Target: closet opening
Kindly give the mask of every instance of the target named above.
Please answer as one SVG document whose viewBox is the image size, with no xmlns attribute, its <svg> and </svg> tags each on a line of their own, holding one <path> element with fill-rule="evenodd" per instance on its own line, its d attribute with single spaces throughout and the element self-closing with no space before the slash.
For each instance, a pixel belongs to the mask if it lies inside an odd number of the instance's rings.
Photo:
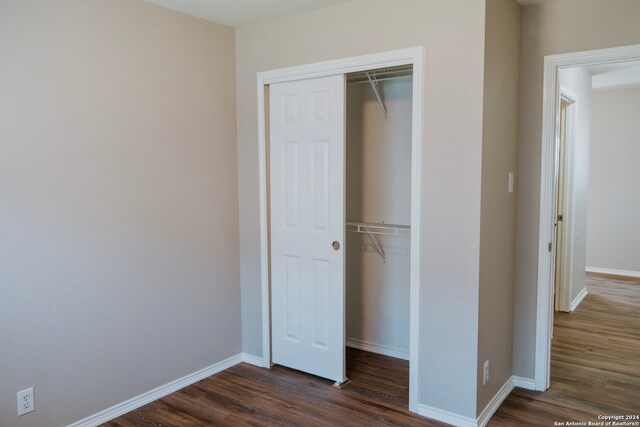
<svg viewBox="0 0 640 427">
<path fill-rule="evenodd" d="M 345 256 L 346 376 L 359 387 L 367 387 L 390 396 L 404 406 L 408 406 L 409 381 L 411 224 L 411 175 L 413 66 L 405 65 L 350 73 L 346 75 L 346 227 Z"/>
<path fill-rule="evenodd" d="M 418 413 L 419 346 L 420 250 L 423 108 L 423 48 L 419 47 L 261 72 L 257 76 L 260 194 L 261 290 L 263 367 L 276 364 L 330 380 L 339 388 L 352 387 L 380 397 L 381 401 Z"/>
</svg>

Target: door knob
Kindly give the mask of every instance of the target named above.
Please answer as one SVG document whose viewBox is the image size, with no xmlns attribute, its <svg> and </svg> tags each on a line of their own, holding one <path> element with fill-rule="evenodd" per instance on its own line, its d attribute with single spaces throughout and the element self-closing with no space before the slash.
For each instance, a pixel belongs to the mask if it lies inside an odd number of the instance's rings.
<svg viewBox="0 0 640 427">
<path fill-rule="evenodd" d="M 337 241 L 333 241 L 332 246 L 332 248 L 336 251 L 338 251 L 340 248 L 340 243 Z"/>
</svg>

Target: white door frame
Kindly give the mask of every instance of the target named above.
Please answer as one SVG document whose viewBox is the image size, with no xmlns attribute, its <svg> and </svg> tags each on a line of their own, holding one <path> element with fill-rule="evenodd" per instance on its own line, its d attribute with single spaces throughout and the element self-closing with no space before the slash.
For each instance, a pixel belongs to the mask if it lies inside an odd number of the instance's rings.
<svg viewBox="0 0 640 427">
<path fill-rule="evenodd" d="M 571 292 L 573 277 L 573 266 L 575 210 L 574 183 L 574 171 L 576 142 L 576 127 L 579 105 L 577 95 L 561 85 L 560 90 L 560 97 L 568 101 L 566 124 L 565 148 L 564 157 L 564 197 L 562 201 L 564 207 L 563 212 L 563 220 L 561 232 L 562 238 L 562 247 L 559 248 L 557 244 L 553 244 L 554 265 L 554 273 L 557 269 L 557 249 L 562 249 L 561 260 L 562 267 L 560 285 L 556 287 L 556 311 L 571 311 Z M 559 125 L 556 129 L 556 146 L 561 140 Z M 554 183 L 554 190 L 558 189 L 558 183 Z M 558 205 L 553 210 L 557 212 Z M 559 153 L 558 148 L 553 151 Z"/>
<path fill-rule="evenodd" d="M 418 412 L 418 363 L 419 315 L 421 208 L 421 200 L 423 125 L 423 67 L 424 49 L 420 47 L 411 48 L 329 61 L 262 72 L 257 73 L 259 168 L 261 275 L 263 362 L 264 367 L 271 367 L 271 334 L 269 251 L 268 208 L 268 185 L 266 147 L 266 125 L 265 86 L 274 83 L 333 75 L 401 65 L 413 65 L 412 122 L 411 181 L 411 233 L 410 276 L 410 346 L 409 411 Z"/>
<path fill-rule="evenodd" d="M 553 286 L 554 282 L 553 257 L 554 251 L 549 249 L 549 243 L 554 244 L 554 174 L 555 154 L 554 150 L 558 124 L 558 113 L 560 90 L 558 79 L 558 71 L 563 68 L 640 60 L 640 45 L 628 46 L 545 56 L 544 61 L 542 142 L 541 149 L 540 196 L 537 298 L 535 360 L 535 370 L 534 375 L 535 389 L 543 391 L 549 388 L 550 375 L 551 338 L 553 323 Z"/>
</svg>

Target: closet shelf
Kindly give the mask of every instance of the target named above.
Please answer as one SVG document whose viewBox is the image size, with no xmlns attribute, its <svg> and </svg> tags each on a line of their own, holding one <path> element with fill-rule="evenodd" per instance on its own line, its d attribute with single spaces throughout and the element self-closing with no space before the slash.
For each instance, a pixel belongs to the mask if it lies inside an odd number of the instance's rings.
<svg viewBox="0 0 640 427">
<path fill-rule="evenodd" d="M 346 222 L 346 231 L 353 232 L 375 235 L 381 235 L 404 236 L 409 237 L 411 233 L 411 227 L 408 225 L 403 225 L 379 223 Z"/>
<path fill-rule="evenodd" d="M 359 71 L 347 74 L 347 83 L 368 83 L 370 78 L 379 81 L 395 78 L 412 76 L 413 72 L 413 65 L 404 65 L 402 66 L 388 67 L 379 69 Z"/>
</svg>

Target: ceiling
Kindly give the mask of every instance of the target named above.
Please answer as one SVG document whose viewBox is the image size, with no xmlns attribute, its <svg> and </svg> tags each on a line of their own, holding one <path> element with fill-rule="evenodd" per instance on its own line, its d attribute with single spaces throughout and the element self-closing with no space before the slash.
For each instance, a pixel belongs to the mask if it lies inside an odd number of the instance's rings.
<svg viewBox="0 0 640 427">
<path fill-rule="evenodd" d="M 640 61 L 629 61 L 620 63 L 595 65 L 585 67 L 587 71 L 592 75 L 592 88 L 596 90 L 633 87 L 640 87 Z"/>
<path fill-rule="evenodd" d="M 150 3 L 209 20 L 228 26 L 236 28 L 275 18 L 291 15 L 305 11 L 324 7 L 340 3 L 344 3 L 351 0 L 144 0 Z M 553 0 L 517 0 L 522 6 L 527 6 Z"/>
<path fill-rule="evenodd" d="M 305 11 L 324 7 L 339 3 L 343 3 L 351 0 L 144 0 L 150 3 L 216 22 L 231 27 L 240 27 L 271 19 L 294 14 Z"/>
</svg>

